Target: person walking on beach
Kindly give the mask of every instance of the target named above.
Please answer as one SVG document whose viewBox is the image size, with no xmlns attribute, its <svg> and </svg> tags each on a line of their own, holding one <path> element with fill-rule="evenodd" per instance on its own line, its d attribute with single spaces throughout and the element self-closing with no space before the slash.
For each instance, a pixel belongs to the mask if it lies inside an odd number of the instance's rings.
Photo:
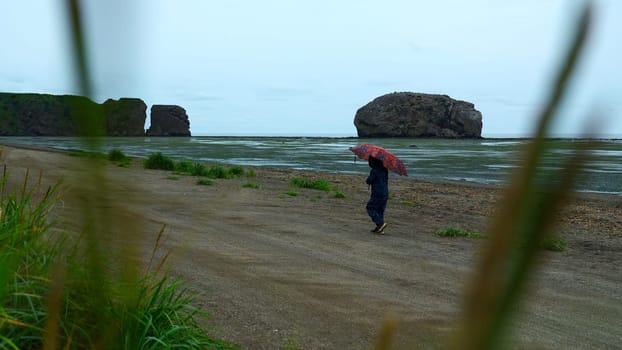
<svg viewBox="0 0 622 350">
<path fill-rule="evenodd" d="M 368 160 L 368 163 L 371 169 L 369 175 L 366 180 L 366 182 L 371 188 L 371 193 L 370 198 L 366 206 L 366 209 L 368 214 L 376 225 L 376 227 L 371 231 L 378 234 L 383 234 L 387 224 L 384 220 L 384 214 L 388 198 L 388 170 L 384 166 L 382 161 L 370 156 Z"/>
</svg>

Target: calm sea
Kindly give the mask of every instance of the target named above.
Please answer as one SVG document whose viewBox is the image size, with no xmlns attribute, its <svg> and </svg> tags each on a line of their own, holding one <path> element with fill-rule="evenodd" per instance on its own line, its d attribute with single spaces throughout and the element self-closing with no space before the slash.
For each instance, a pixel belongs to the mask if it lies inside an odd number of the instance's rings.
<svg viewBox="0 0 622 350">
<path fill-rule="evenodd" d="M 259 166 L 345 173 L 368 173 L 367 161 L 355 160 L 354 155 L 349 151 L 349 147 L 365 142 L 373 143 L 388 149 L 403 160 L 411 178 L 460 180 L 483 183 L 505 183 L 517 165 L 523 148 L 529 140 L 521 139 L 440 140 L 436 139 L 378 139 L 294 137 L 200 137 L 184 138 L 144 137 L 120 138 L 102 138 L 101 151 L 106 152 L 112 149 L 119 149 L 129 156 L 143 157 L 158 152 L 177 160 L 185 159 L 202 162 L 250 166 Z M 589 145 L 591 157 L 577 187 L 579 191 L 608 193 L 622 196 L 622 140 L 553 139 L 548 141 L 552 150 L 546 154 L 542 169 L 546 172 L 553 174 L 573 152 L 579 146 Z M 79 138 L 65 137 L 0 137 L 0 143 L 29 145 L 68 150 L 87 150 Z"/>
</svg>

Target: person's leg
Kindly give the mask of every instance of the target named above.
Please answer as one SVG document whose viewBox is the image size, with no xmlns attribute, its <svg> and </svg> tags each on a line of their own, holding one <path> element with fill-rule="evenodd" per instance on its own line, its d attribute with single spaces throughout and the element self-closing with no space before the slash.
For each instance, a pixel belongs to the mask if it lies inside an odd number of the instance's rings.
<svg viewBox="0 0 622 350">
<path fill-rule="evenodd" d="M 383 198 L 378 201 L 377 214 L 379 220 L 376 228 L 374 232 L 379 233 L 383 233 L 383 232 L 387 225 L 385 221 L 384 220 L 384 213 L 386 209 L 388 198 Z"/>
<path fill-rule="evenodd" d="M 379 225 L 383 223 L 382 215 L 381 215 L 379 211 L 381 208 L 382 204 L 383 203 L 376 198 L 372 197 L 371 197 L 368 202 L 366 208 L 368 214 L 372 220 L 376 225 Z"/>
<path fill-rule="evenodd" d="M 385 212 L 388 199 L 389 198 L 381 198 L 383 199 L 379 199 L 377 203 L 377 214 L 379 218 L 379 223 L 382 224 L 384 223 L 384 212 Z"/>
<path fill-rule="evenodd" d="M 376 204 L 373 199 L 370 199 L 367 204 L 366 208 L 367 212 L 371 219 L 374 223 L 378 224 L 381 219 L 379 214 L 378 212 L 378 208 Z"/>
</svg>

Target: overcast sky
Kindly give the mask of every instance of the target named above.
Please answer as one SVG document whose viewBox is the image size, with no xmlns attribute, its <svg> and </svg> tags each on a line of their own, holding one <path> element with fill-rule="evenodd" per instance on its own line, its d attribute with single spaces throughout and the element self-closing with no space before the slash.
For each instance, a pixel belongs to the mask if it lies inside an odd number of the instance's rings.
<svg viewBox="0 0 622 350">
<path fill-rule="evenodd" d="M 560 57 L 564 51 L 581 0 L 541 0 L 504 1 L 486 0 L 445 0 L 425 1 L 403 0 L 322 0 L 306 1 L 284 0 L 132 0 L 92 0 L 84 2 L 84 13 L 97 103 L 109 98 L 136 97 L 143 99 L 149 107 L 153 104 L 179 104 L 187 110 L 193 135 L 287 135 L 356 136 L 353 120 L 357 109 L 382 94 L 398 91 L 437 93 L 474 103 L 483 116 L 483 136 L 530 136 L 535 116 L 544 101 Z M 0 91 L 77 94 L 64 5 L 62 0 L 3 1 L 0 7 Z M 622 137 L 622 77 L 619 65 L 622 60 L 622 0 L 596 0 L 595 21 L 588 48 L 554 131 L 558 135 L 580 134 L 592 109 L 607 118 L 601 132 Z"/>
</svg>

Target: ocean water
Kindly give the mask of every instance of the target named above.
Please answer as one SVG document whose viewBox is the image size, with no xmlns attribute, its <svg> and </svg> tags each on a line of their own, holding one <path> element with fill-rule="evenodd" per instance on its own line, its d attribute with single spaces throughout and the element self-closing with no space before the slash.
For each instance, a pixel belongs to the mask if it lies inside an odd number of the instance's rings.
<svg viewBox="0 0 622 350">
<path fill-rule="evenodd" d="M 331 172 L 366 174 L 369 169 L 366 161 L 357 160 L 348 148 L 361 143 L 373 143 L 388 149 L 405 162 L 410 178 L 459 180 L 481 183 L 506 183 L 514 170 L 518 167 L 522 152 L 529 139 L 490 139 L 468 140 L 418 139 L 371 139 L 304 137 L 201 137 L 184 138 L 144 137 L 125 137 L 102 138 L 100 151 L 107 152 L 112 149 L 119 149 L 129 156 L 146 157 L 153 153 L 158 152 L 177 160 L 185 159 L 201 162 L 249 166 L 259 166 Z M 622 140 L 551 139 L 547 141 L 552 148 L 545 154 L 542 170 L 547 174 L 554 174 L 569 158 L 577 147 L 589 146 L 590 157 L 587 165 L 581 175 L 577 187 L 579 191 L 608 193 L 622 196 Z M 68 150 L 88 150 L 87 146 L 78 138 L 70 137 L 0 137 L 0 144 L 19 144 Z"/>
</svg>

